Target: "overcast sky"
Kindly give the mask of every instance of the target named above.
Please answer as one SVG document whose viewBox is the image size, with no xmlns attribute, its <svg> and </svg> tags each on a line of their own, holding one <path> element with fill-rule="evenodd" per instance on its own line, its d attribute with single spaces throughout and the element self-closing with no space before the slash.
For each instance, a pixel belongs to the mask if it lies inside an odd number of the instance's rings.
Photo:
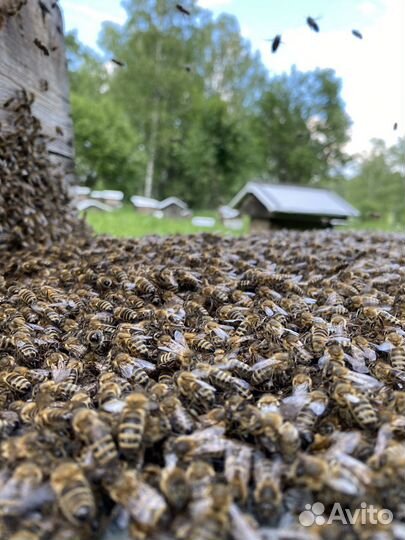
<svg viewBox="0 0 405 540">
<path fill-rule="evenodd" d="M 398 137 L 405 135 L 405 0 L 200 0 L 199 5 L 210 9 L 216 14 L 223 12 L 231 13 L 238 18 L 242 34 L 252 42 L 252 47 L 261 51 L 263 61 L 271 73 L 288 72 L 294 63 L 300 70 L 309 70 L 318 67 L 335 69 L 337 74 L 343 81 L 343 95 L 347 110 L 353 122 L 349 152 L 363 152 L 370 148 L 370 138 L 382 138 L 389 144 L 395 143 Z M 120 24 L 125 22 L 126 15 L 118 0 L 61 0 L 67 30 L 77 29 L 81 41 L 92 47 L 97 48 L 97 38 L 102 21 L 109 20 Z M 269 43 L 263 40 L 282 34 L 283 42 L 276 54 L 270 54 Z M 319 18 L 320 33 L 316 34 L 308 29 L 304 21 L 308 15 Z M 351 35 L 351 29 L 359 29 L 365 38 L 360 40 Z M 393 123 L 398 122 L 398 131 L 393 130 Z M 185 7 L 188 0 L 183 0 Z"/>
</svg>

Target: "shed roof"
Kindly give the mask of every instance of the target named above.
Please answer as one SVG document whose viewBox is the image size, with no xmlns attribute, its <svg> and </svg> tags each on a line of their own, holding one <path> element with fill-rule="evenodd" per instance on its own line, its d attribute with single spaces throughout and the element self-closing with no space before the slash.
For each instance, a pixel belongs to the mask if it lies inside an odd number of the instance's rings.
<svg viewBox="0 0 405 540">
<path fill-rule="evenodd" d="M 331 190 L 302 186 L 279 184 L 269 184 L 257 182 L 250 182 L 234 197 L 229 206 L 237 208 L 245 196 L 250 194 L 256 197 L 269 213 L 274 214 L 297 214 L 334 217 L 355 217 L 359 215 L 359 211 Z"/>
<path fill-rule="evenodd" d="M 160 202 L 155 199 L 141 196 L 132 196 L 130 199 L 133 205 L 137 208 L 144 208 L 159 209 L 159 203 Z"/>
<path fill-rule="evenodd" d="M 188 208 L 187 204 L 183 201 L 176 197 L 172 196 L 162 200 L 159 204 L 159 209 L 162 210 L 168 207 L 168 206 L 175 205 L 185 210 Z"/>
<path fill-rule="evenodd" d="M 91 193 L 91 197 L 96 199 L 100 199 L 111 200 L 119 201 L 123 200 L 124 196 L 123 192 L 115 190 L 104 190 L 100 191 L 92 191 Z"/>
</svg>

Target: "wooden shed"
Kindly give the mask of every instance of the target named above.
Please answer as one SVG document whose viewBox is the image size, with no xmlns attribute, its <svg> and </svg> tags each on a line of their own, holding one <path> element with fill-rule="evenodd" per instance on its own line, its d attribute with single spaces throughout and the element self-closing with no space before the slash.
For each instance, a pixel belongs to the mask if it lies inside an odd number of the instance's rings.
<svg viewBox="0 0 405 540">
<path fill-rule="evenodd" d="M 303 229 L 326 228 L 331 227 L 338 223 L 344 223 L 348 218 L 359 216 L 359 212 L 346 201 L 331 190 L 314 188 L 305 186 L 278 184 L 271 184 L 253 181 L 248 183 L 234 198 L 229 206 L 238 209 L 242 214 L 250 216 L 252 231 L 259 232 L 273 228 L 290 228 Z"/>
<path fill-rule="evenodd" d="M 17 6 L 22 8 L 13 16 L 2 16 L 2 12 L 10 15 L 16 2 L 9 0 L 0 0 L 0 56 L 2 60 L 0 64 L 0 104 L 4 104 L 14 96 L 17 90 L 25 89 L 28 94 L 34 96 L 33 113 L 41 122 L 43 134 L 47 136 L 47 146 L 53 161 L 62 167 L 63 175 L 68 182 L 73 181 L 74 165 L 73 128 L 70 111 L 69 92 L 62 13 L 56 0 L 48 0 L 19 2 Z M 2 129 L 7 130 L 8 120 L 7 110 L 0 106 L 0 122 Z"/>
</svg>

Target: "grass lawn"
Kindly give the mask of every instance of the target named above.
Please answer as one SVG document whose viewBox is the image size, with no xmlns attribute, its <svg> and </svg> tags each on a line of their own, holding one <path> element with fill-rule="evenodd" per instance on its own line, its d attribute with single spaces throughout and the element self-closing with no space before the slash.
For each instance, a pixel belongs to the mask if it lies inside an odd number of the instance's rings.
<svg viewBox="0 0 405 540">
<path fill-rule="evenodd" d="M 209 232 L 239 236 L 249 233 L 249 220 L 244 218 L 244 228 L 239 231 L 233 231 L 224 227 L 221 223 L 217 213 L 212 211 L 196 211 L 193 215 L 213 217 L 217 220 L 214 228 L 204 228 L 192 226 L 191 219 L 161 219 L 137 213 L 129 204 L 120 209 L 109 213 L 94 210 L 90 210 L 85 213 L 85 217 L 96 233 L 120 237 L 137 237 L 150 235 L 192 234 L 202 232 Z M 391 232 L 405 232 L 405 226 L 400 224 L 394 225 L 382 220 L 369 220 L 353 219 L 346 225 L 337 228 L 341 230 L 371 230 Z"/>
<path fill-rule="evenodd" d="M 109 213 L 95 210 L 89 210 L 85 213 L 85 217 L 96 233 L 102 234 L 106 234 L 118 237 L 138 237 L 146 235 L 190 234 L 204 232 L 209 232 L 234 235 L 238 236 L 249 233 L 248 219 L 244 220 L 244 226 L 242 230 L 238 231 L 233 231 L 224 227 L 221 223 L 217 214 L 209 211 L 194 212 L 194 215 L 212 217 L 216 218 L 216 225 L 212 228 L 195 227 L 191 222 L 191 218 L 181 219 L 164 219 L 159 219 L 152 216 L 148 216 L 138 213 L 129 205 L 124 205 L 124 207 Z"/>
</svg>

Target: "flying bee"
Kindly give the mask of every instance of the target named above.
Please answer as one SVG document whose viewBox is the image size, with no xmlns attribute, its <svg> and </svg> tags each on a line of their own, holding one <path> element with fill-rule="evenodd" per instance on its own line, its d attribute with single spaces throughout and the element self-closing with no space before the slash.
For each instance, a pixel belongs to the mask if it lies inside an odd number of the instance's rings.
<svg viewBox="0 0 405 540">
<path fill-rule="evenodd" d="M 349 384 L 345 383 L 338 383 L 335 387 L 333 394 L 333 398 L 339 405 L 347 408 L 355 421 L 360 427 L 373 430 L 376 429 L 379 423 L 379 419 L 376 411 L 366 396 Z"/>
<path fill-rule="evenodd" d="M 80 526 L 94 518 L 96 511 L 95 501 L 89 483 L 78 465 L 73 462 L 67 462 L 59 465 L 51 472 L 51 486 L 57 497 L 59 507 L 62 513 L 69 523 L 76 526 Z"/>
<path fill-rule="evenodd" d="M 114 443 L 109 426 L 101 420 L 97 412 L 84 408 L 77 411 L 73 418 L 72 424 L 75 434 L 86 444 L 96 460 L 103 468 L 111 466 L 112 463 L 116 463 L 118 460 L 117 450 Z"/>
<path fill-rule="evenodd" d="M 31 390 L 31 384 L 29 380 L 17 371 L 7 372 L 2 374 L 1 381 L 9 388 L 13 391 L 19 393 L 24 394 Z"/>
<path fill-rule="evenodd" d="M 127 396 L 124 407 L 121 414 L 118 429 L 118 445 L 121 452 L 128 457 L 136 457 L 142 445 L 148 413 L 148 406 L 149 400 L 144 394 L 135 393 Z"/>
<path fill-rule="evenodd" d="M 194 423 L 193 419 L 184 407 L 179 399 L 173 396 L 166 396 L 162 401 L 160 406 L 165 415 L 168 417 L 174 432 L 177 433 L 191 433 L 194 429 Z"/>
<path fill-rule="evenodd" d="M 258 515 L 263 515 L 264 519 L 268 518 L 273 514 L 278 511 L 281 506 L 282 500 L 281 484 L 280 480 L 281 474 L 281 470 L 280 463 L 276 461 L 274 462 L 266 458 L 261 452 L 255 452 L 254 459 L 254 466 L 253 471 L 255 487 L 253 496 L 255 504 L 258 510 Z"/>
<path fill-rule="evenodd" d="M 184 470 L 178 467 L 165 467 L 162 471 L 160 483 L 160 489 L 171 507 L 178 511 L 180 511 L 185 508 L 189 501 L 191 496 L 191 488 L 186 474 Z"/>
<path fill-rule="evenodd" d="M 179 389 L 180 393 L 192 402 L 196 402 L 200 406 L 205 409 L 211 407 L 215 401 L 215 396 L 216 388 L 198 378 L 196 375 L 190 372 L 183 371 L 176 377 L 176 383 Z"/>
<path fill-rule="evenodd" d="M 191 12 L 183 6 L 180 4 L 176 4 L 176 9 L 181 13 L 184 15 L 190 16 L 191 14 Z"/>
<path fill-rule="evenodd" d="M 265 40 L 272 42 L 271 50 L 273 54 L 274 53 L 275 53 L 279 47 L 279 46 L 281 43 L 282 36 L 279 34 L 278 34 L 272 39 Z"/>
<path fill-rule="evenodd" d="M 353 36 L 354 36 L 360 39 L 363 39 L 363 36 L 360 31 L 356 30 L 357 29 L 353 29 L 352 32 Z"/>
<path fill-rule="evenodd" d="M 314 31 L 317 32 L 319 32 L 319 26 L 314 18 L 310 17 L 307 17 L 306 21 L 308 26 Z"/>
<path fill-rule="evenodd" d="M 246 445 L 232 442 L 229 442 L 226 449 L 225 456 L 225 466 L 224 471 L 225 477 L 230 487 L 231 491 L 235 499 L 244 502 L 246 501 L 248 494 L 248 486 L 250 479 L 252 456 L 252 448 Z"/>
<path fill-rule="evenodd" d="M 252 374 L 251 381 L 253 385 L 257 386 L 267 381 L 271 381 L 275 378 L 284 377 L 288 368 L 290 367 L 289 353 L 279 352 L 276 353 L 270 358 L 262 360 L 252 366 Z"/>
</svg>

